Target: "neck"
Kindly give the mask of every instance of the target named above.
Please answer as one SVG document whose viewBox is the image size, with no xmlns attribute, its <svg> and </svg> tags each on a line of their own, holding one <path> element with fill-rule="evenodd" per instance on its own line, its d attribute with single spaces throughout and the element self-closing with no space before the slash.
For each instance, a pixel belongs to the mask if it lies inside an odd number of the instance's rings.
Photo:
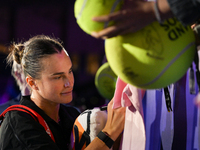
<svg viewBox="0 0 200 150">
<path fill-rule="evenodd" d="M 32 94 L 31 95 L 31 100 L 41 109 L 52 119 L 58 123 L 59 121 L 59 112 L 60 104 L 55 103 L 51 102 L 48 100 L 43 99 L 36 97 Z"/>
</svg>

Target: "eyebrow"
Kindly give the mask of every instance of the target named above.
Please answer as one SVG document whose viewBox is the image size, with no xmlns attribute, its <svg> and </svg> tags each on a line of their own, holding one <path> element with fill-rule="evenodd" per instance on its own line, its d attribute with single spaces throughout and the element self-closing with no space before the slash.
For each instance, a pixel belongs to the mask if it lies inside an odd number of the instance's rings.
<svg viewBox="0 0 200 150">
<path fill-rule="evenodd" d="M 63 72 L 57 72 L 59 73 L 55 73 L 50 76 L 61 75 L 65 73 Z"/>
</svg>

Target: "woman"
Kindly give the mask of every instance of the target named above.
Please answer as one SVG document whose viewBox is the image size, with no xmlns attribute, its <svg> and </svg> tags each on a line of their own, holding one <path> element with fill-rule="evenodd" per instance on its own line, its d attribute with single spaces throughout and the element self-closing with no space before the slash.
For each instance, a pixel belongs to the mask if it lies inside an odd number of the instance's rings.
<svg viewBox="0 0 200 150">
<path fill-rule="evenodd" d="M 17 149 L 21 150 L 25 149 L 44 150 L 63 150 L 70 149 L 70 138 L 74 122 L 79 113 L 75 108 L 69 106 L 67 107 L 60 103 L 68 103 L 72 101 L 72 94 L 74 82 L 74 78 L 72 70 L 72 63 L 67 52 L 61 44 L 56 40 L 46 36 L 35 36 L 23 44 L 13 44 L 10 55 L 8 57 L 8 62 L 16 61 L 17 63 L 21 64 L 25 74 L 27 83 L 31 89 L 31 95 L 22 97 L 20 103 L 38 112 L 45 120 L 54 136 L 55 142 L 49 136 L 41 125 L 32 118 L 29 114 L 18 111 L 11 111 L 6 114 L 0 129 L 0 149 Z M 123 130 L 124 126 L 124 118 L 125 108 L 121 108 L 112 110 L 112 100 L 108 106 L 108 119 L 105 127 L 102 131 L 110 138 L 115 141 Z M 106 142 L 104 142 L 99 138 L 95 138 L 86 149 L 109 149 Z"/>
</svg>

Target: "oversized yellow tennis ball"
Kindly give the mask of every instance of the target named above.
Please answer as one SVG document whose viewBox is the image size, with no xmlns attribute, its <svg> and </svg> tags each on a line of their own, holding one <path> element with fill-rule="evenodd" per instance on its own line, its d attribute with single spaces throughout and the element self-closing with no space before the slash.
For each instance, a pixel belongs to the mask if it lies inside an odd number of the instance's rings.
<svg viewBox="0 0 200 150">
<path fill-rule="evenodd" d="M 92 31 L 99 31 L 103 29 L 108 26 L 110 26 L 113 22 L 100 23 L 98 22 L 92 21 L 92 18 L 96 16 L 100 16 L 109 14 L 112 12 L 114 12 L 120 9 L 123 3 L 123 0 L 76 0 L 74 6 L 74 12 L 77 23 L 83 31 L 84 31 L 89 34 L 91 34 Z"/>
<path fill-rule="evenodd" d="M 95 85 L 97 89 L 101 95 L 102 96 L 107 99 L 111 100 L 112 99 L 114 95 L 116 82 L 117 78 L 117 76 L 112 70 L 110 67 L 109 63 L 107 62 L 103 64 L 98 70 L 95 76 Z"/>
<path fill-rule="evenodd" d="M 123 36 L 117 36 L 106 40 L 105 47 L 106 56 L 111 68 L 124 82 L 129 83 L 138 87 L 146 89 L 155 89 L 164 87 L 169 85 L 175 82 L 179 79 L 184 75 L 191 64 L 194 58 L 195 52 L 195 37 L 193 32 L 189 26 L 185 27 L 178 21 L 174 18 L 170 18 L 172 19 L 166 20 L 161 26 L 158 22 L 154 22 L 141 30 L 135 33 L 128 34 Z"/>
</svg>

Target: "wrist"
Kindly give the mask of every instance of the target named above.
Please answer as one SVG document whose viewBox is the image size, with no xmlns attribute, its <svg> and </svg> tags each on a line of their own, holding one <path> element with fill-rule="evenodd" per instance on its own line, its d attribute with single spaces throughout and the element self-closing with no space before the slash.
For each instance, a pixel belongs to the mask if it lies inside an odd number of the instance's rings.
<svg viewBox="0 0 200 150">
<path fill-rule="evenodd" d="M 102 133 L 103 132 L 109 136 L 114 142 L 117 138 L 118 137 L 117 132 L 111 131 L 112 130 L 102 129 Z"/>
<path fill-rule="evenodd" d="M 104 142 L 106 146 L 110 149 L 113 145 L 114 144 L 114 140 L 111 138 L 110 137 L 108 133 L 104 131 L 105 132 L 101 131 L 100 131 L 97 136 L 100 140 Z"/>
</svg>

